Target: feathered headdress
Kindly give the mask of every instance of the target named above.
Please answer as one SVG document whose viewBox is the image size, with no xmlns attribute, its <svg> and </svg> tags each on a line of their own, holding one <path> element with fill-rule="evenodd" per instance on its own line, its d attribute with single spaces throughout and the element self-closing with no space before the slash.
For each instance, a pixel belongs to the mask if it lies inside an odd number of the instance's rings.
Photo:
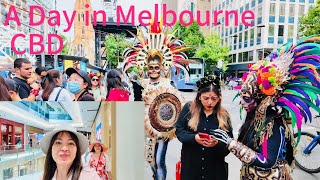
<svg viewBox="0 0 320 180">
<path fill-rule="evenodd" d="M 255 73 L 256 78 L 256 83 L 258 86 L 258 92 L 255 92 L 261 101 L 263 109 L 258 110 L 256 113 L 265 112 L 267 107 L 276 105 L 285 109 L 285 118 L 291 119 L 293 128 L 296 126 L 298 130 L 298 143 L 300 138 L 302 121 L 312 121 L 312 117 L 310 109 L 311 108 L 315 109 L 319 114 L 320 112 L 319 104 L 320 84 L 319 72 L 320 62 L 320 36 L 311 36 L 301 40 L 295 45 L 288 43 L 279 48 L 277 52 L 271 53 L 268 57 L 263 60 L 258 62 L 252 66 L 248 73 L 243 76 L 244 83 L 246 78 Z M 256 127 L 256 131 L 261 131 L 262 122 L 260 122 L 259 126 Z M 265 113 L 263 114 L 259 117 L 265 117 Z"/>
<path fill-rule="evenodd" d="M 123 72 L 127 72 L 128 69 L 133 66 L 138 66 L 138 78 L 144 78 L 144 73 L 145 67 L 147 67 L 149 63 L 148 60 L 150 53 L 154 53 L 157 50 L 160 54 L 161 60 L 160 64 L 163 69 L 163 78 L 170 78 L 171 75 L 170 70 L 172 66 L 176 67 L 178 71 L 182 68 L 189 74 L 189 69 L 188 65 L 190 61 L 185 53 L 182 53 L 192 48 L 186 47 L 184 43 L 179 39 L 175 38 L 173 34 L 166 34 L 162 27 L 162 23 L 159 24 L 156 22 L 151 24 L 149 28 L 141 27 L 137 27 L 137 35 L 130 32 L 135 38 L 138 42 L 133 46 L 125 49 L 123 53 L 124 61 Z"/>
</svg>

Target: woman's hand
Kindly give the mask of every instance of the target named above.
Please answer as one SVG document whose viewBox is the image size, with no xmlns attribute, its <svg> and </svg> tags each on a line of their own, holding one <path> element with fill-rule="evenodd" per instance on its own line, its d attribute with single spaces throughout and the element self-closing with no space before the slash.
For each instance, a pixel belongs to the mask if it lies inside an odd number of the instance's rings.
<svg viewBox="0 0 320 180">
<path fill-rule="evenodd" d="M 209 147 L 213 147 L 217 145 L 218 144 L 218 140 L 214 138 L 211 137 L 209 140 L 207 139 L 204 140 L 204 145 L 202 146 Z"/>
<path fill-rule="evenodd" d="M 196 139 L 197 143 L 204 146 L 205 140 L 206 139 L 200 138 L 200 137 L 197 133 L 195 136 L 195 141 Z"/>
</svg>

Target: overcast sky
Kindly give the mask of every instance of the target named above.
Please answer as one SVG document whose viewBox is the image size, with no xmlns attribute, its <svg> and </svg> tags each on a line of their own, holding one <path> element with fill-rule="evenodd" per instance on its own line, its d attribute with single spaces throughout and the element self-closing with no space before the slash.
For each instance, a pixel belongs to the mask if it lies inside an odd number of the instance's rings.
<svg viewBox="0 0 320 180">
<path fill-rule="evenodd" d="M 154 11 L 154 4 L 161 2 L 161 0 L 118 0 L 118 5 L 122 6 L 123 12 L 127 12 L 130 6 L 134 4 L 135 10 L 135 25 L 139 24 L 138 23 L 138 13 L 142 11 L 143 10 L 147 10 L 151 12 L 152 14 Z M 74 10 L 74 6 L 75 0 L 57 0 L 57 10 L 61 11 L 63 10 L 67 11 L 69 16 L 71 16 L 72 11 Z M 60 33 L 63 33 L 68 39 L 72 39 L 73 37 L 74 32 L 73 27 L 67 32 L 63 32 L 63 30 L 67 27 L 65 19 L 62 13 L 61 15 L 61 24 L 60 28 L 58 28 Z M 91 0 L 91 6 L 92 6 L 94 10 L 103 10 L 104 6 L 103 8 L 102 1 L 100 0 Z"/>
</svg>

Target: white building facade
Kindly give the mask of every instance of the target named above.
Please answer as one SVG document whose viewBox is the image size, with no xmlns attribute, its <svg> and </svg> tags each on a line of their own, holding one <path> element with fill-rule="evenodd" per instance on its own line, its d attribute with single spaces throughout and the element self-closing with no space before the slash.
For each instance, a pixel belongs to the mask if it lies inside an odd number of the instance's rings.
<svg viewBox="0 0 320 180">
<path fill-rule="evenodd" d="M 211 30 L 219 33 L 224 42 L 222 43 L 229 45 L 231 50 L 229 54 L 230 56 L 229 71 L 234 75 L 239 77 L 246 71 L 247 71 L 251 64 L 261 59 L 287 42 L 291 42 L 295 43 L 299 38 L 298 33 L 298 23 L 300 18 L 307 13 L 311 6 L 315 4 L 316 0 L 217 0 L 212 2 L 212 11 L 223 10 L 237 10 L 239 17 L 239 25 L 235 26 L 231 23 L 234 21 L 233 16 L 230 16 L 230 26 L 225 26 L 226 17 L 223 15 L 219 15 L 218 21 L 221 24 L 217 26 L 212 26 Z M 253 26 L 244 26 L 241 22 L 241 15 L 245 10 L 250 10 L 254 12 L 255 17 Z"/>
</svg>

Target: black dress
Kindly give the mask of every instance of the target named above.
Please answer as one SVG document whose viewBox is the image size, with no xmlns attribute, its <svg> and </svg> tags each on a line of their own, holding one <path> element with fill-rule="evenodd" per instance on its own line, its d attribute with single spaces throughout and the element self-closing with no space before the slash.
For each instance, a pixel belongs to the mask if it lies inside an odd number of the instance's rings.
<svg viewBox="0 0 320 180">
<path fill-rule="evenodd" d="M 179 116 L 176 127 L 176 134 L 178 139 L 182 142 L 181 159 L 181 180 L 228 180 L 227 164 L 225 161 L 225 156 L 227 156 L 229 152 L 225 144 L 220 142 L 214 147 L 208 148 L 201 145 L 197 143 L 195 139 L 195 135 L 199 132 L 210 134 L 210 130 L 217 129 L 218 127 L 218 121 L 216 113 L 211 114 L 207 118 L 203 110 L 200 116 L 200 119 L 196 133 L 188 126 L 188 122 L 191 117 L 190 108 L 189 110 L 190 103 L 187 103 L 183 108 Z M 228 134 L 233 138 L 232 131 L 231 127 Z"/>
</svg>

